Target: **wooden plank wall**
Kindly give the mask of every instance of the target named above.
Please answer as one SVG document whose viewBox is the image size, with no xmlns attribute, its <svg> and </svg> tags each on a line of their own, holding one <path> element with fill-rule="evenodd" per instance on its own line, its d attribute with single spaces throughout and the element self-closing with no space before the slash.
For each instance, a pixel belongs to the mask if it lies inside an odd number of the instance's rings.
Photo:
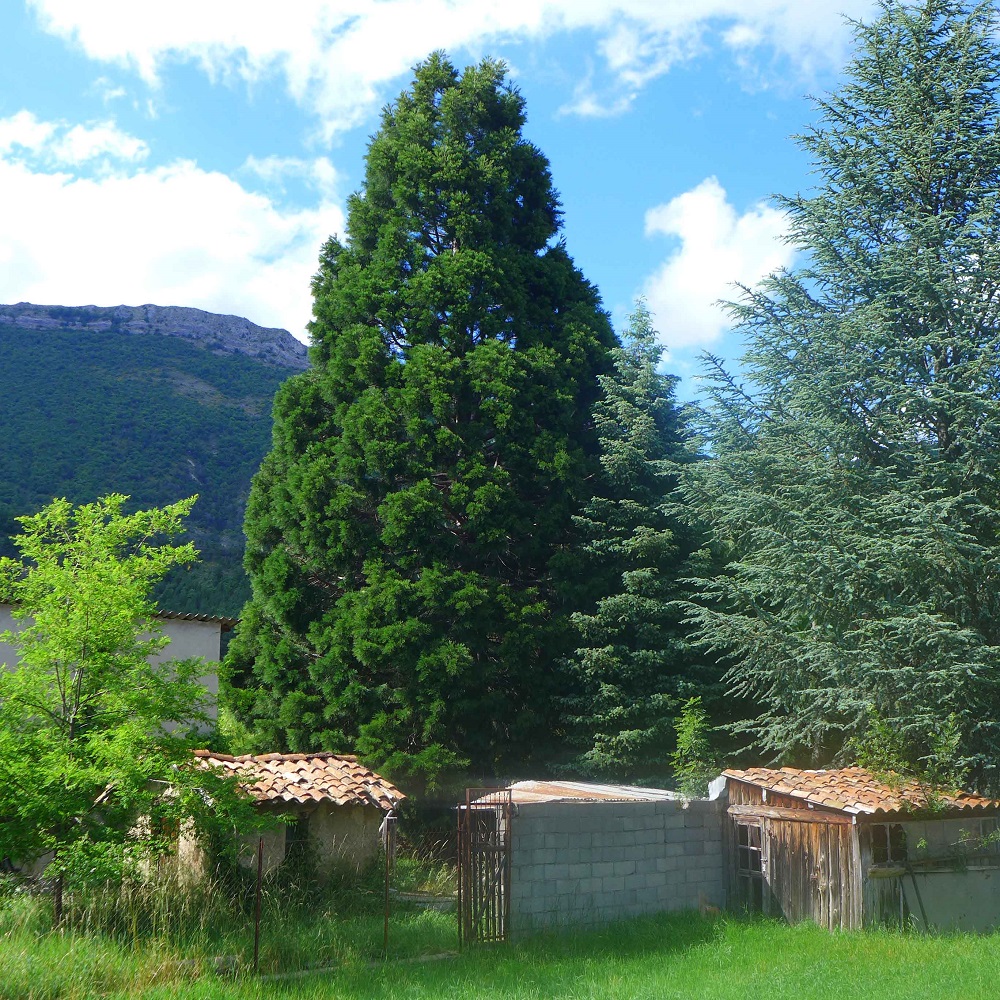
<svg viewBox="0 0 1000 1000">
<path fill-rule="evenodd" d="M 767 878 L 774 915 L 781 915 L 791 923 L 809 919 L 828 930 L 860 926 L 861 910 L 857 869 L 854 862 L 853 827 L 846 823 L 802 822 L 779 819 L 763 819 L 768 856 Z"/>
<path fill-rule="evenodd" d="M 737 816 L 742 821 L 756 819 L 762 826 L 766 874 L 764 910 L 774 916 L 782 916 L 791 922 L 811 920 L 828 929 L 853 928 L 862 926 L 863 913 L 861 859 L 855 827 L 848 816 L 811 809 L 800 799 L 768 793 L 765 804 L 762 788 L 737 781 L 729 781 L 728 788 L 730 813 L 726 840 L 730 859 L 730 901 L 737 901 L 735 834 Z"/>
</svg>

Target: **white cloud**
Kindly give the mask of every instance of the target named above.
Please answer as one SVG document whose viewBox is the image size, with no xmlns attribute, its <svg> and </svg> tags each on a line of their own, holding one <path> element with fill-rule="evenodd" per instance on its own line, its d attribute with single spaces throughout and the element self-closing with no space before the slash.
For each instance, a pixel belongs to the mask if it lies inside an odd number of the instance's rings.
<svg viewBox="0 0 1000 1000">
<path fill-rule="evenodd" d="M 0 120 L 0 155 L 10 153 L 16 149 L 25 152 L 38 152 L 51 140 L 56 128 L 52 123 L 39 121 L 32 113 L 23 110 L 10 117 Z"/>
<path fill-rule="evenodd" d="M 558 0 L 298 0 L 277 10 L 272 0 L 174 0 L 169 4 L 152 5 L 128 0 L 29 0 L 46 30 L 76 42 L 92 59 L 129 66 L 154 86 L 165 63 L 177 59 L 197 62 L 211 78 L 253 81 L 279 76 L 292 98 L 318 115 L 328 136 L 359 122 L 385 98 L 385 86 L 434 49 L 476 49 L 509 41 L 541 40 L 562 32 L 585 30 L 597 34 L 597 48 L 619 90 L 627 97 L 679 60 L 692 57 L 708 34 L 746 59 L 747 50 L 768 46 L 808 72 L 816 65 L 839 65 L 847 49 L 850 33 L 839 12 L 830 5 L 790 0 Z M 840 0 L 840 11 L 855 18 L 872 13 L 876 0 Z M 626 107 L 621 93 L 599 105 Z M 577 101 L 581 113 L 593 113 L 586 101 Z"/>
<path fill-rule="evenodd" d="M 734 283 L 752 286 L 768 274 L 791 263 L 795 250 L 782 240 L 788 228 L 785 214 L 761 201 L 739 216 L 716 178 L 711 176 L 687 192 L 646 212 L 645 229 L 647 236 L 663 234 L 680 240 L 680 245 L 647 280 L 643 290 L 665 345 L 671 349 L 707 346 L 719 338 L 730 324 L 717 302 L 734 297 Z"/>
<path fill-rule="evenodd" d="M 600 96 L 595 92 L 592 71 L 575 86 L 572 99 L 557 110 L 557 115 L 562 116 L 572 115 L 587 118 L 600 118 L 615 117 L 627 111 L 633 103 L 636 96 L 635 92 L 622 94 L 608 98 Z"/>
<path fill-rule="evenodd" d="M 66 122 L 52 122 L 40 121 L 30 112 L 23 110 L 0 121 L 0 155 L 15 156 L 50 166 L 63 167 L 78 167 L 94 161 L 117 162 L 136 162 L 147 158 L 149 150 L 145 142 L 120 130 L 110 121 L 71 126 Z"/>
<path fill-rule="evenodd" d="M 90 89 L 93 93 L 97 94 L 105 105 L 107 105 L 114 101 L 127 97 L 127 92 L 125 88 L 112 82 L 109 78 L 102 76 L 96 80 Z"/>
<path fill-rule="evenodd" d="M 137 149 L 93 128 L 79 132 L 22 115 L 0 121 L 0 216 L 4 221 L 4 238 L 0 245 L 0 301 L 104 305 L 153 303 L 192 306 L 245 316 L 262 325 L 286 327 L 302 339 L 311 310 L 310 276 L 315 272 L 320 245 L 331 233 L 343 230 L 343 212 L 330 197 L 311 209 L 284 209 L 265 195 L 249 191 L 229 177 L 184 160 L 150 169 L 126 160 L 113 172 L 87 176 L 70 164 L 73 157 L 86 161 L 93 148 L 114 146 L 127 154 Z M 41 164 L 13 154 L 14 136 L 42 156 L 50 147 L 62 151 L 60 164 Z"/>
<path fill-rule="evenodd" d="M 327 156 L 305 159 L 295 157 L 271 156 L 259 158 L 250 154 L 240 169 L 244 172 L 257 177 L 266 185 L 271 186 L 280 191 L 284 191 L 286 179 L 296 178 L 304 181 L 315 190 L 327 197 L 333 197 L 339 181 L 339 175 L 336 168 Z"/>
<path fill-rule="evenodd" d="M 57 162 L 69 165 L 79 165 L 103 157 L 119 161 L 136 162 L 148 157 L 149 149 L 144 141 L 121 131 L 112 123 L 106 122 L 88 126 L 76 125 L 68 129 L 51 150 Z"/>
</svg>

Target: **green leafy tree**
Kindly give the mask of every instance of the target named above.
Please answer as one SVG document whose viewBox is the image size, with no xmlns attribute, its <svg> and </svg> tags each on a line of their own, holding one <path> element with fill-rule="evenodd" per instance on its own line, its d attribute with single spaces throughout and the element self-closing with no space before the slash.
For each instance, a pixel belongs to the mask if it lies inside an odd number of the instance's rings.
<svg viewBox="0 0 1000 1000">
<path fill-rule="evenodd" d="M 732 562 L 707 588 L 715 604 L 695 612 L 705 642 L 732 656 L 731 685 L 761 702 L 762 714 L 748 725 L 762 748 L 774 754 L 825 763 L 878 719 L 900 736 L 897 752 L 915 768 L 935 754 L 936 737 L 946 719 L 960 734 L 957 767 L 968 768 L 981 784 L 996 784 L 1000 759 L 1000 288 L 1000 57 L 993 5 L 926 0 L 916 5 L 883 1 L 877 19 L 856 29 L 858 53 L 839 92 L 818 103 L 820 123 L 799 141 L 813 159 L 819 185 L 810 195 L 781 199 L 804 264 L 794 273 L 776 273 L 730 308 L 749 347 L 743 361 L 746 384 L 711 361 L 715 461 L 692 471 L 690 497 L 726 546 Z"/>
<path fill-rule="evenodd" d="M 691 563 L 701 541 L 698 532 L 685 524 L 677 490 L 679 465 L 688 462 L 686 419 L 675 400 L 676 377 L 656 371 L 662 355 L 647 307 L 639 302 L 619 347 L 612 351 L 613 371 L 598 378 L 603 393 L 593 411 L 601 446 L 602 494 L 591 499 L 578 521 L 586 541 L 587 568 L 601 584 L 594 610 L 572 616 L 581 644 L 573 661 L 580 686 L 569 702 L 575 736 L 584 749 L 572 766 L 588 776 L 618 779 L 648 778 L 665 775 L 674 743 L 674 717 L 680 700 L 695 696 L 711 678 L 691 641 L 680 599 L 691 596 L 680 580 L 694 572 Z"/>
<path fill-rule="evenodd" d="M 0 856 L 28 863 L 51 855 L 47 873 L 55 877 L 57 920 L 63 883 L 108 879 L 160 846 L 151 817 L 184 817 L 200 821 L 243 815 L 229 783 L 191 767 L 192 726 L 205 722 L 205 691 L 198 679 L 205 667 L 198 658 L 151 667 L 149 660 L 169 643 L 155 624 L 149 591 L 172 567 L 190 564 L 197 557 L 192 544 L 172 545 L 195 497 L 158 509 L 124 513 L 127 497 L 114 494 L 75 508 L 66 500 L 55 500 L 35 515 L 18 518 L 23 530 L 14 538 L 22 559 L 0 559 L 0 594 L 12 603 L 21 627 L 0 635 L 0 641 L 16 646 L 19 662 L 0 667 Z"/>
<path fill-rule="evenodd" d="M 313 368 L 285 384 L 276 399 L 274 444 L 254 482 L 246 516 L 247 566 L 254 592 L 230 651 L 235 701 L 267 747 L 354 749 L 373 764 L 416 781 L 467 763 L 482 775 L 542 756 L 554 733 L 556 694 L 564 680 L 553 666 L 568 651 L 572 514 L 586 494 L 596 447 L 588 416 L 614 335 L 595 290 L 584 280 L 559 240 L 560 212 L 545 156 L 522 136 L 524 101 L 506 81 L 504 66 L 488 60 L 459 74 L 441 54 L 416 67 L 412 86 L 387 108 L 368 152 L 364 188 L 350 199 L 346 240 L 328 240 L 314 284 Z"/>
<path fill-rule="evenodd" d="M 699 695 L 688 699 L 681 707 L 680 715 L 674 720 L 675 746 L 670 759 L 678 789 L 689 796 L 706 796 L 709 784 L 720 772 L 721 768 L 712 740 L 713 729 Z"/>
</svg>

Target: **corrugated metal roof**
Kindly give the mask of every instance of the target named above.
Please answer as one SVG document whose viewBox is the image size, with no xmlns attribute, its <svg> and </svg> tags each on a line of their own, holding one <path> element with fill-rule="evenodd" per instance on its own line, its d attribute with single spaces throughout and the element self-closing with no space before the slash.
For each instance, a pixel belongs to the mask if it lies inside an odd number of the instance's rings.
<svg viewBox="0 0 1000 1000">
<path fill-rule="evenodd" d="M 780 769 L 759 768 L 723 771 L 725 777 L 755 785 L 774 793 L 800 799 L 812 804 L 855 815 L 873 815 L 933 808 L 943 808 L 948 811 L 995 811 L 1000 809 L 1000 802 L 962 791 L 931 791 L 912 778 L 893 777 L 883 780 L 862 767 L 822 770 L 805 770 L 785 767 Z"/>
<path fill-rule="evenodd" d="M 527 780 L 511 784 L 512 802 L 519 804 L 564 801 L 651 801 L 677 799 L 684 797 L 672 791 L 634 786 L 562 781 L 543 781 Z"/>
<path fill-rule="evenodd" d="M 328 802 L 340 805 L 374 805 L 385 811 L 392 809 L 407 796 L 375 772 L 359 763 L 355 756 L 330 753 L 296 754 L 277 753 L 234 756 L 197 749 L 194 753 L 201 766 L 215 767 L 240 776 L 242 787 L 261 802 L 310 804 Z"/>
</svg>

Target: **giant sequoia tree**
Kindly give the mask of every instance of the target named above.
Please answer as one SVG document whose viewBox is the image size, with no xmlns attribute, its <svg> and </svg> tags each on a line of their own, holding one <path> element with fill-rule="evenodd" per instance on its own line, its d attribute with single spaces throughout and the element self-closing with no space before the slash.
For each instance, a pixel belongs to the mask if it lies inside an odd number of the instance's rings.
<svg viewBox="0 0 1000 1000">
<path fill-rule="evenodd" d="M 697 612 L 704 639 L 733 656 L 732 682 L 765 706 L 752 727 L 764 749 L 825 763 L 870 728 L 897 733 L 913 766 L 932 764 L 942 730 L 959 732 L 960 759 L 985 783 L 995 783 L 1000 755 L 1000 80 L 997 16 L 991 4 L 930 0 L 914 5 L 885 0 L 874 23 L 857 28 L 858 53 L 839 92 L 818 104 L 820 123 L 800 140 L 814 162 L 819 187 L 808 196 L 784 199 L 794 243 L 806 253 L 800 271 L 774 275 L 732 308 L 750 348 L 744 359 L 746 385 L 714 366 L 715 462 L 695 470 L 690 494 L 728 548 L 733 563 L 709 588 L 718 606 Z"/>
<path fill-rule="evenodd" d="M 276 400 L 273 449 L 255 479 L 246 519 L 248 569 L 254 590 L 229 658 L 246 713 L 269 744 L 357 751 L 377 766 L 431 777 L 462 760 L 487 773 L 542 753 L 553 731 L 557 660 L 570 642 L 566 598 L 573 514 L 596 460 L 589 414 L 614 336 L 595 290 L 582 278 L 559 239 L 560 213 L 545 157 L 521 136 L 525 105 L 498 63 L 487 61 L 460 74 L 437 54 L 417 68 L 411 88 L 386 110 L 369 148 L 364 188 L 350 199 L 346 240 L 326 243 L 314 287 L 312 370 L 285 383 Z"/>
</svg>

